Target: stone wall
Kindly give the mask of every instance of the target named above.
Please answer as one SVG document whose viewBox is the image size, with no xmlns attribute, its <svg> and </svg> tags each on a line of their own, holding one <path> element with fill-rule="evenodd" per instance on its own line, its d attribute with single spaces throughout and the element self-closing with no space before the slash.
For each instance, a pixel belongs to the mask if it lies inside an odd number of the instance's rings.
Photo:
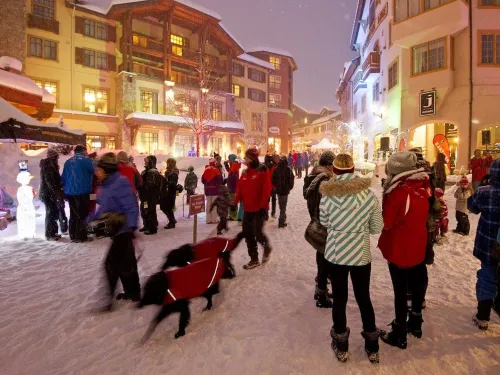
<svg viewBox="0 0 500 375">
<path fill-rule="evenodd" d="M 22 0 L 0 0 L 0 13 L 3 17 L 0 17 L 0 56 L 10 56 L 15 58 L 22 62 L 24 66 L 26 51 L 26 14 L 27 10 L 26 5 L 26 1 Z"/>
<path fill-rule="evenodd" d="M 136 77 L 128 74 L 126 72 L 122 72 L 116 76 L 116 114 L 118 118 L 117 147 L 124 150 L 129 151 L 131 150 L 131 133 L 130 129 L 125 122 L 126 117 L 136 110 Z"/>
</svg>

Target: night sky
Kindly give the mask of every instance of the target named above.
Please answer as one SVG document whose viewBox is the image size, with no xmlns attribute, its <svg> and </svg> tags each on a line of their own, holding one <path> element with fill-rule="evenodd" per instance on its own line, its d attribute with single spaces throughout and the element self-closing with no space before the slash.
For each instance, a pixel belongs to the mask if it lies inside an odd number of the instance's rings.
<svg viewBox="0 0 500 375">
<path fill-rule="evenodd" d="M 339 75 L 342 71 L 344 62 L 356 56 L 349 48 L 349 43 L 357 1 L 353 0 L 194 0 L 193 2 L 213 10 L 220 14 L 224 25 L 246 50 L 255 47 L 274 47 L 288 51 L 293 55 L 299 67 L 295 75 L 294 101 L 306 109 L 317 112 L 324 106 L 337 108 L 335 93 Z"/>
</svg>

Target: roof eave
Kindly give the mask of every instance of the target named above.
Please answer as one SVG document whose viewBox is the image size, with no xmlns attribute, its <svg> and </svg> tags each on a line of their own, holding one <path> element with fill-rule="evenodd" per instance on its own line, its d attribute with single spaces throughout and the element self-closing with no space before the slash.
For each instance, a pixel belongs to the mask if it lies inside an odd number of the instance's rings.
<svg viewBox="0 0 500 375">
<path fill-rule="evenodd" d="M 353 29 L 351 34 L 350 47 L 352 51 L 356 51 L 355 45 L 359 32 L 360 22 L 363 10 L 366 0 L 358 0 L 358 2 L 356 12 L 354 19 Z"/>
</svg>

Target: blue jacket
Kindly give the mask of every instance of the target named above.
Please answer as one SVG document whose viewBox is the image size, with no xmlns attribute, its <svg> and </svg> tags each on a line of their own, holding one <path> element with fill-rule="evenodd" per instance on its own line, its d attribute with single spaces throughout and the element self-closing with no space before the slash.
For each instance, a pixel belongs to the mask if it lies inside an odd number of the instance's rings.
<svg viewBox="0 0 500 375">
<path fill-rule="evenodd" d="M 477 258 L 488 265 L 493 265 L 498 263 L 492 256 L 492 249 L 497 238 L 500 222 L 500 159 L 496 159 L 491 166 L 490 171 L 490 186 L 481 187 L 473 196 L 468 199 L 468 208 L 472 213 L 481 215 L 477 229 L 473 254 Z"/>
<path fill-rule="evenodd" d="M 131 230 L 136 230 L 138 223 L 138 206 L 136 196 L 133 192 L 130 182 L 124 177 L 117 172 L 111 175 L 101 183 L 101 190 L 97 200 L 98 208 L 93 218 L 90 218 L 90 221 L 97 219 L 104 213 L 114 213 L 126 215 L 126 223 L 120 232 L 121 233 Z"/>
<path fill-rule="evenodd" d="M 63 172 L 61 177 L 61 181 L 64 187 L 65 194 L 69 196 L 90 194 L 92 189 L 92 181 L 94 173 L 94 166 L 93 161 L 82 153 L 78 153 L 65 162 Z"/>
<path fill-rule="evenodd" d="M 301 153 L 299 153 L 297 159 L 297 167 L 299 168 L 303 168 L 304 164 L 303 166 L 303 157 Z"/>
<path fill-rule="evenodd" d="M 309 155 L 306 153 L 304 153 L 303 156 L 303 163 L 305 168 L 309 167 L 310 162 L 309 159 Z"/>
</svg>

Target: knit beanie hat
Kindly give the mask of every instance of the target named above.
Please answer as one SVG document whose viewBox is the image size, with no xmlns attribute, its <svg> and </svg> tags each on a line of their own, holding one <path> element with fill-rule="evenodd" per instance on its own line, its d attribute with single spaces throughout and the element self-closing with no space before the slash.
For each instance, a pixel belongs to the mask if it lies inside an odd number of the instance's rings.
<svg viewBox="0 0 500 375">
<path fill-rule="evenodd" d="M 56 150 L 55 150 L 51 148 L 50 147 L 47 151 L 47 158 L 58 158 L 59 156 L 59 155 Z"/>
<path fill-rule="evenodd" d="M 417 157 L 415 153 L 410 151 L 403 151 L 397 152 L 392 154 L 389 159 L 387 163 L 387 170 L 389 174 L 395 176 L 408 171 L 416 169 Z"/>
<path fill-rule="evenodd" d="M 110 152 L 105 154 L 100 157 L 97 166 L 105 171 L 106 174 L 111 174 L 117 171 L 117 158 L 115 154 Z"/>
<path fill-rule="evenodd" d="M 237 155 L 233 154 L 231 154 L 228 156 L 228 160 L 232 161 L 230 162 L 235 162 L 237 159 Z"/>
<path fill-rule="evenodd" d="M 347 154 L 338 154 L 334 160 L 333 165 L 333 170 L 334 174 L 339 175 L 350 173 L 354 173 L 354 162 L 351 156 Z"/>
<path fill-rule="evenodd" d="M 335 154 L 331 151 L 326 151 L 322 153 L 319 160 L 319 165 L 322 166 L 332 166 L 335 158 Z"/>
<path fill-rule="evenodd" d="M 128 156 L 126 152 L 124 151 L 120 151 L 116 156 L 118 164 L 119 163 L 128 163 Z"/>
<path fill-rule="evenodd" d="M 252 161 L 259 161 L 258 156 L 259 158 L 259 151 L 256 149 L 251 148 L 246 151 L 245 156 Z"/>
</svg>

